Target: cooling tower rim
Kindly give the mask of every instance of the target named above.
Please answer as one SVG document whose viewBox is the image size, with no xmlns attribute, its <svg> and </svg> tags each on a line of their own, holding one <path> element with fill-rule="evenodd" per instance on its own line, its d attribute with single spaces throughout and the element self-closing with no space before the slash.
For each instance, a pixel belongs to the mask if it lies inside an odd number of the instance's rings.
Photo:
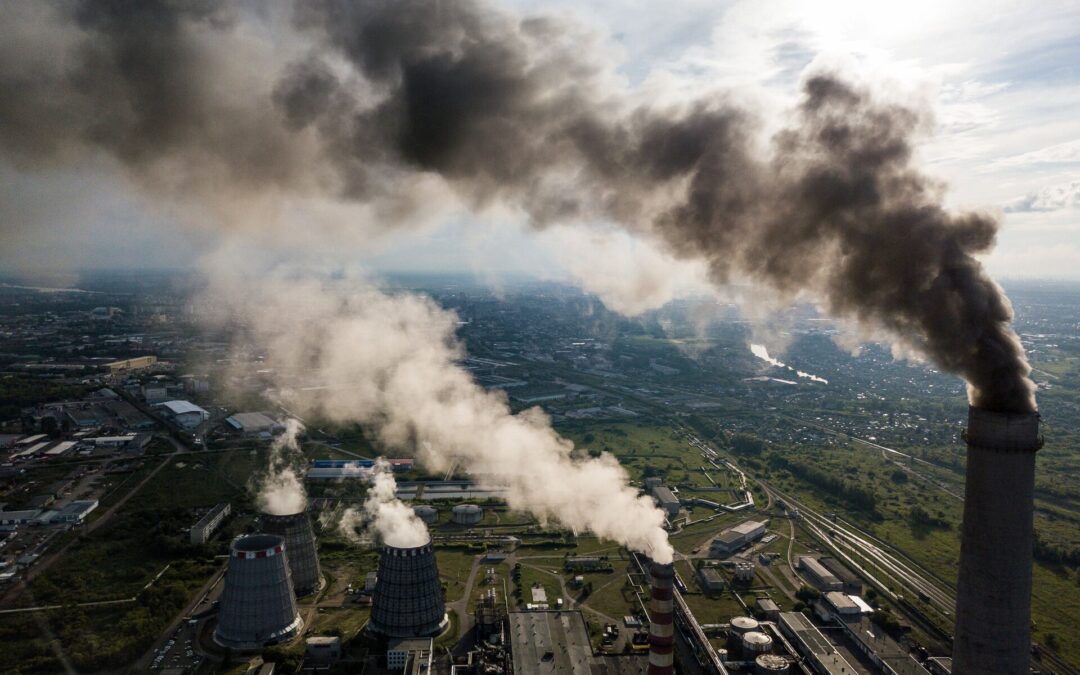
<svg viewBox="0 0 1080 675">
<path fill-rule="evenodd" d="M 306 516 L 308 512 L 307 508 L 300 511 L 284 514 L 277 514 L 267 511 L 260 511 L 260 516 L 273 519 L 293 519 L 302 516 Z"/>
<path fill-rule="evenodd" d="M 382 550 L 383 554 L 388 554 L 397 557 L 408 557 L 426 553 L 433 550 L 431 538 L 424 545 L 413 547 L 399 547 L 387 544 L 383 545 Z"/>
<path fill-rule="evenodd" d="M 281 552 L 284 548 L 285 542 L 284 538 L 278 535 L 263 533 L 257 533 L 253 534 L 246 534 L 237 536 L 232 542 L 230 548 L 234 554 L 266 552 L 264 553 Z"/>
</svg>

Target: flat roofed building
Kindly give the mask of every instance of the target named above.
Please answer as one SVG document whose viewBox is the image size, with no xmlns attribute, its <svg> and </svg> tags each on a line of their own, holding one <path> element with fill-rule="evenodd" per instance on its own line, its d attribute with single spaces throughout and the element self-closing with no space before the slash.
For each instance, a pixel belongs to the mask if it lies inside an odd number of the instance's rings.
<svg viewBox="0 0 1080 675">
<path fill-rule="evenodd" d="M 341 658 L 341 638 L 336 636 L 316 636 L 305 639 L 305 654 L 304 669 L 328 669 Z"/>
<path fill-rule="evenodd" d="M 229 427 L 235 431 L 248 436 L 267 436 L 282 432 L 285 427 L 277 420 L 261 412 L 247 412 L 233 414 L 225 420 Z"/>
<path fill-rule="evenodd" d="M 930 671 L 913 658 L 906 647 L 896 642 L 880 627 L 867 618 L 863 617 L 854 621 L 838 622 L 850 640 L 879 670 L 887 675 L 930 675 Z"/>
<path fill-rule="evenodd" d="M 661 485 L 653 488 L 652 493 L 654 498 L 669 518 L 677 516 L 680 510 L 680 505 L 679 501 L 674 495 L 669 488 Z"/>
<path fill-rule="evenodd" d="M 60 522 L 77 524 L 83 522 L 88 515 L 98 507 L 99 503 L 97 500 L 80 500 L 70 502 L 66 505 L 60 508 L 52 518 L 52 522 Z"/>
<path fill-rule="evenodd" d="M 0 511 L 0 531 L 5 532 L 9 532 L 19 528 L 37 524 L 42 513 L 40 510 L 20 510 L 18 511 Z"/>
<path fill-rule="evenodd" d="M 433 648 L 433 638 L 408 638 L 391 640 L 387 646 L 386 658 L 388 670 L 407 673 L 409 675 L 425 675 L 430 672 L 430 665 Z"/>
<path fill-rule="evenodd" d="M 764 615 L 767 620 L 775 620 L 779 613 L 780 609 L 776 602 L 769 598 L 758 598 L 755 603 L 755 607 L 757 611 Z"/>
<path fill-rule="evenodd" d="M 849 569 L 835 558 L 830 556 L 823 556 L 819 558 L 820 564 L 840 580 L 843 585 L 842 591 L 850 595 L 861 595 L 863 591 L 863 585 L 862 580 Z"/>
<path fill-rule="evenodd" d="M 77 445 L 77 442 L 73 441 L 64 441 L 45 451 L 45 456 L 53 457 L 61 455 L 69 451 Z"/>
<path fill-rule="evenodd" d="M 153 366 L 157 361 L 157 357 L 148 355 L 115 361 L 104 365 L 112 374 L 120 374 Z"/>
<path fill-rule="evenodd" d="M 648 658 L 640 655 L 594 655 L 585 621 L 580 611 L 530 611 L 508 613 L 509 633 L 514 675 L 644 675 L 648 667 Z"/>
<path fill-rule="evenodd" d="M 202 544 L 206 542 L 221 523 L 231 512 L 231 503 L 225 502 L 216 505 L 199 520 L 190 530 L 190 540 L 192 544 Z"/>
<path fill-rule="evenodd" d="M 735 552 L 750 543 L 760 538 L 765 534 L 767 527 L 767 521 L 758 521 L 748 520 L 724 530 L 710 543 L 710 554 L 714 556 L 725 555 Z"/>
<path fill-rule="evenodd" d="M 838 591 L 843 588 L 843 584 L 836 576 L 823 566 L 819 560 L 810 556 L 802 556 L 799 561 L 799 566 L 812 583 L 818 588 L 823 591 Z"/>
<path fill-rule="evenodd" d="M 179 399 L 161 403 L 160 406 L 171 419 L 179 426 L 190 429 L 197 426 L 210 417 L 210 414 L 199 406 L 189 401 Z"/>
<path fill-rule="evenodd" d="M 779 625 L 781 630 L 815 671 L 821 675 L 848 675 L 859 672 L 846 660 L 804 614 L 796 612 L 779 613 Z"/>
<path fill-rule="evenodd" d="M 712 567 L 702 567 L 698 573 L 699 578 L 703 590 L 707 592 L 717 592 L 722 591 L 725 587 L 726 583 L 724 578 L 716 568 Z"/>
</svg>

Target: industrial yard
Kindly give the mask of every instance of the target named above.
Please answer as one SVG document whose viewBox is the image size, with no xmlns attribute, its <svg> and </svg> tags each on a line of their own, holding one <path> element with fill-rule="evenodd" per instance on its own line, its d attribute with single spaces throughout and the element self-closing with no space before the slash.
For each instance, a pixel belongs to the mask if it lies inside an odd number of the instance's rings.
<svg viewBox="0 0 1080 675">
<path fill-rule="evenodd" d="M 311 659 L 331 658 L 339 672 L 387 669 L 387 638 L 373 623 L 382 548 L 361 526 L 349 533 L 334 525 L 338 513 L 363 506 L 378 457 L 386 457 L 400 498 L 428 525 L 438 584 L 424 592 L 444 603 L 427 642 L 393 654 L 432 654 L 436 670 L 467 665 L 505 668 L 528 657 L 514 647 L 514 631 L 535 630 L 611 673 L 643 672 L 649 649 L 649 562 L 616 543 L 542 521 L 506 505 L 504 489 L 456 470 L 428 472 L 410 457 L 383 449 L 363 427 L 309 421 L 299 440 L 299 473 L 309 497 L 298 540 L 289 518 L 261 513 L 249 485 L 266 467 L 289 414 L 256 396 L 237 403 L 210 379 L 204 392 L 156 362 L 143 371 L 109 374 L 53 402 L 80 401 L 81 410 L 101 405 L 95 392 L 106 388 L 153 423 L 137 450 L 82 441 L 72 430 L 36 449 L 39 433 L 12 433 L 4 454 L 14 471 L 3 496 L 5 520 L 3 608 L 0 614 L 1 671 L 48 672 L 62 655 L 83 671 L 118 669 L 239 673 L 266 661 L 287 673 Z M 629 387 L 603 369 L 569 370 L 559 362 L 540 365 L 505 347 L 494 350 L 474 324 L 465 328 L 472 351 L 488 355 L 474 363 L 478 377 L 550 378 L 570 394 L 542 401 L 559 431 L 587 456 L 609 453 L 618 459 L 631 486 L 662 509 L 675 552 L 672 613 L 677 629 L 672 653 L 688 672 L 824 669 L 844 662 L 855 672 L 932 672 L 950 653 L 964 479 L 944 424 L 916 421 L 917 441 L 905 435 L 906 412 L 828 411 L 814 388 L 786 393 L 745 384 L 723 389 L 649 368 L 654 358 L 679 364 L 680 350 L 655 339 L 625 338 L 611 347 L 654 372 L 646 386 Z M 311 549 L 289 573 L 293 602 L 280 624 L 303 626 L 253 653 L 224 649 L 218 634 L 235 537 L 258 532 L 293 540 L 283 550 Z M 1076 613 L 1075 570 L 1069 567 L 1072 480 L 1060 465 L 1040 465 L 1036 479 L 1037 527 L 1044 550 L 1035 567 L 1034 600 L 1036 658 L 1059 672 L 1067 672 L 1076 647 L 1068 625 Z M 127 437 L 121 417 L 105 418 L 86 438 Z M 1077 432 L 1065 426 L 1043 452 L 1075 462 L 1062 440 Z M 205 416 L 189 407 L 155 408 L 160 388 L 168 400 L 185 395 Z M 1050 392 L 1046 408 L 1072 405 Z M 590 359 L 595 343 L 569 357 Z M 858 638 L 868 630 L 881 638 L 868 644 Z M 557 658 L 558 672 L 577 672 Z"/>
</svg>

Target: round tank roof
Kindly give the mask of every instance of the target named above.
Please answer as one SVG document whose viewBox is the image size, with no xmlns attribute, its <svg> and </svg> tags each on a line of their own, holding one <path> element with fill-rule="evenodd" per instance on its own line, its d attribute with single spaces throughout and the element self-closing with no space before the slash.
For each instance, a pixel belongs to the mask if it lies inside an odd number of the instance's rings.
<svg viewBox="0 0 1080 675">
<path fill-rule="evenodd" d="M 476 513 L 482 510 L 480 506 L 475 504 L 459 504 L 454 507 L 453 510 L 456 513 Z"/>
<path fill-rule="evenodd" d="M 756 667 L 761 671 L 768 672 L 787 672 L 789 665 L 788 660 L 781 656 L 773 654 L 763 654 L 758 656 L 755 660 Z"/>
<path fill-rule="evenodd" d="M 744 634 L 742 638 L 744 645 L 753 646 L 764 647 L 772 644 L 772 638 L 764 633 L 756 631 L 751 631 Z"/>
<path fill-rule="evenodd" d="M 732 628 L 739 632 L 744 632 L 757 630 L 759 627 L 759 622 L 751 617 L 742 616 L 738 616 L 731 619 L 730 624 Z"/>
</svg>

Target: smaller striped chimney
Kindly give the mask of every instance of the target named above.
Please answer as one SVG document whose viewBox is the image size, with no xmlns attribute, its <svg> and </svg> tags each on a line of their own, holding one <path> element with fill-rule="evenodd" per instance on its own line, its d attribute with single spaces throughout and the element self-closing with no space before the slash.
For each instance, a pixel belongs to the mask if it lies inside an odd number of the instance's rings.
<svg viewBox="0 0 1080 675">
<path fill-rule="evenodd" d="M 673 584 L 674 570 L 672 564 L 661 564 L 653 562 L 650 567 L 651 585 L 651 599 L 649 607 L 650 630 L 649 641 L 650 645 L 648 675 L 673 675 L 674 626 L 673 621 Z"/>
</svg>

